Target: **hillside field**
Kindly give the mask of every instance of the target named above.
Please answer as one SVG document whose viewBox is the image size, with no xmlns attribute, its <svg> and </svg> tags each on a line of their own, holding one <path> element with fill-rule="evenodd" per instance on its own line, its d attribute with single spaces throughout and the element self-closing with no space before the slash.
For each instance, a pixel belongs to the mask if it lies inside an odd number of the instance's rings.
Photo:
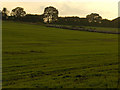
<svg viewBox="0 0 120 90">
<path fill-rule="evenodd" d="M 3 21 L 3 28 L 2 32 L 3 44 L 2 42 L 3 48 L 3 55 L 2 66 L 3 72 L 2 70 L 3 80 L 3 88 L 115 88 L 117 87 L 118 79 L 118 34 L 109 34 L 90 32 L 78 31 L 62 29 L 46 27 L 42 25 L 35 25 L 24 23 L 17 22 Z"/>
<path fill-rule="evenodd" d="M 117 32 L 115 33 L 120 32 L 120 27 L 119 29 L 117 28 L 112 28 L 108 27 L 110 28 L 106 27 L 97 27 L 85 26 L 85 28 L 86 28 L 90 29 L 88 28 L 95 29 L 97 31 L 104 31 L 113 32 Z"/>
</svg>

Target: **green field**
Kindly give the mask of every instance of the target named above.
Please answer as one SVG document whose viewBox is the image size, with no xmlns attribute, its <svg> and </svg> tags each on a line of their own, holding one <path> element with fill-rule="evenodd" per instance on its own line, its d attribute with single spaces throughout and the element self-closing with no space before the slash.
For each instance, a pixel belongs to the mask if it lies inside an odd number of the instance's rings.
<svg viewBox="0 0 120 90">
<path fill-rule="evenodd" d="M 103 31 L 116 32 L 120 32 L 120 29 L 116 28 L 112 28 L 104 27 L 95 27 L 87 26 L 83 26 L 86 28 L 91 29 L 95 29 L 97 31 Z"/>
<path fill-rule="evenodd" d="M 47 27 L 39 25 L 35 25 L 16 22 L 12 22 L 4 21 L 3 24 L 3 59 L 3 88 L 115 88 L 117 87 L 118 77 L 118 35 L 116 34 L 109 34 L 90 32 L 79 31 L 69 30 L 54 28 Z"/>
</svg>

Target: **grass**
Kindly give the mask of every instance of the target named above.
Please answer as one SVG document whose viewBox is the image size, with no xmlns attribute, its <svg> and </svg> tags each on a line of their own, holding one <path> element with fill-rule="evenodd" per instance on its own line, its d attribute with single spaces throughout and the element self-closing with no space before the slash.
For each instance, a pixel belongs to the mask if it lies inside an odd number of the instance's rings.
<svg viewBox="0 0 120 90">
<path fill-rule="evenodd" d="M 3 78 L 3 88 L 115 88 L 117 87 L 118 77 L 118 35 L 116 34 L 110 34 L 98 33 L 79 31 L 67 30 L 55 28 L 49 28 L 44 26 L 27 24 L 16 22 L 3 21 L 3 74 L 2 72 Z"/>
<path fill-rule="evenodd" d="M 85 28 L 92 29 L 94 29 L 98 31 L 103 31 L 116 32 L 120 32 L 120 29 L 116 28 L 103 27 L 95 27 L 89 26 L 85 26 Z"/>
</svg>

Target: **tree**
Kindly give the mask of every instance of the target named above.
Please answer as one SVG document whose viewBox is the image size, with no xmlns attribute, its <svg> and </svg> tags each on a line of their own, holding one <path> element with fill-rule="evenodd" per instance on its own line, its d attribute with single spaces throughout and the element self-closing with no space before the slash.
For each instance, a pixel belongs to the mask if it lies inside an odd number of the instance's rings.
<svg viewBox="0 0 120 90">
<path fill-rule="evenodd" d="M 120 17 L 116 18 L 111 21 L 112 25 L 111 26 L 113 27 L 120 28 Z"/>
<path fill-rule="evenodd" d="M 91 13 L 91 14 L 86 16 L 86 18 L 87 18 L 89 22 L 101 23 L 102 17 L 98 15 L 100 14 L 95 13 Z"/>
<path fill-rule="evenodd" d="M 44 15 L 43 13 L 44 17 L 43 19 L 45 23 L 50 23 L 56 21 L 57 21 L 58 17 L 58 13 L 59 13 L 57 9 L 51 6 L 47 7 L 44 9 Z"/>
<path fill-rule="evenodd" d="M 3 8 L 2 13 L 2 18 L 4 19 L 8 19 L 9 10 L 8 12 L 7 8 Z"/>
<path fill-rule="evenodd" d="M 18 7 L 16 7 L 16 8 L 12 10 L 11 15 L 11 16 L 18 17 L 24 17 L 26 15 L 26 11 L 25 13 L 24 8 Z"/>
<path fill-rule="evenodd" d="M 43 22 L 43 15 L 39 15 L 35 14 L 36 15 L 32 14 L 28 14 L 22 18 L 21 19 L 22 21 L 27 22 Z"/>
</svg>

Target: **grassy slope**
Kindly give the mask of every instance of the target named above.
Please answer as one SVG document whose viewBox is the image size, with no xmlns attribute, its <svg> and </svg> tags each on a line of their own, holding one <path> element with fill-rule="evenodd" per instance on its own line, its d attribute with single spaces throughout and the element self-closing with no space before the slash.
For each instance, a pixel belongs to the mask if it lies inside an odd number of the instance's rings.
<svg viewBox="0 0 120 90">
<path fill-rule="evenodd" d="M 120 29 L 116 28 L 103 27 L 97 27 L 85 26 L 85 28 L 86 28 L 90 29 L 88 28 L 94 29 L 98 31 L 103 31 L 116 32 L 120 32 Z"/>
<path fill-rule="evenodd" d="M 48 28 L 43 26 L 35 25 L 24 24 L 11 22 L 3 22 L 3 88 L 25 88 L 46 87 L 63 88 L 67 87 L 71 88 L 76 87 L 116 87 L 117 85 L 118 74 L 117 71 L 118 71 L 117 48 L 118 45 L 117 38 L 119 36 L 112 34 L 95 33 L 89 32 L 75 31 L 67 30 L 52 28 Z"/>
</svg>

